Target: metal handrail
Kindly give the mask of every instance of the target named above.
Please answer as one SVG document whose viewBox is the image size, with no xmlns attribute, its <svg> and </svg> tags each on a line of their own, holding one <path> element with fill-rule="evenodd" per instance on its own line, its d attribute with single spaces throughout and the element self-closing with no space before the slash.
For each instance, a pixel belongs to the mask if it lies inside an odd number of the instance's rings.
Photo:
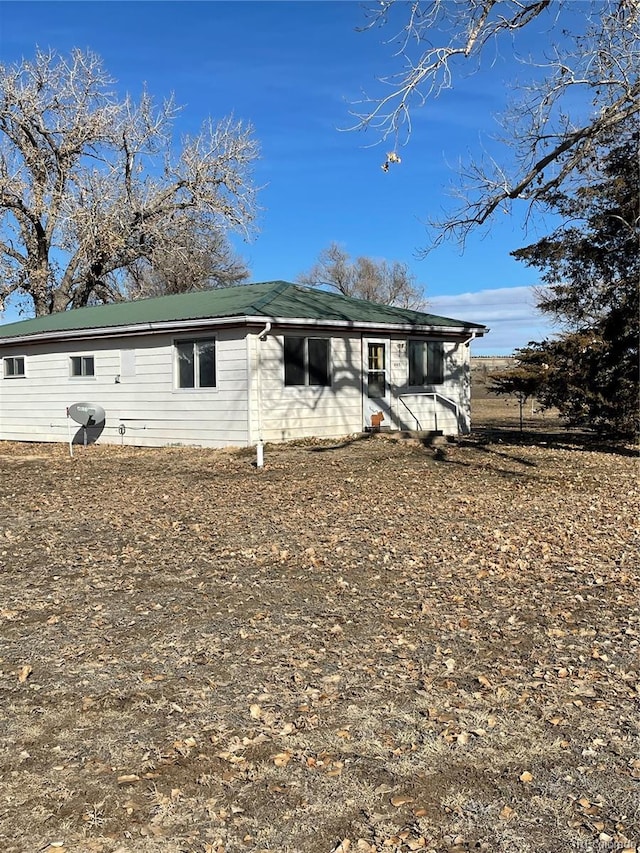
<svg viewBox="0 0 640 853">
<path fill-rule="evenodd" d="M 398 398 L 405 407 L 411 416 L 415 419 L 416 423 L 416 430 L 421 432 L 421 427 L 420 422 L 416 415 L 412 412 L 408 405 L 407 405 L 403 399 L 403 395 L 398 395 Z"/>
<path fill-rule="evenodd" d="M 418 392 L 418 394 L 399 395 L 398 397 L 408 411 L 415 420 L 417 425 L 417 430 L 420 431 L 421 429 L 420 423 L 417 417 L 411 410 L 403 399 L 403 396 L 415 396 L 432 397 L 436 403 L 438 399 L 453 407 L 455 414 L 457 424 L 459 424 L 459 406 L 455 401 L 438 392 Z M 434 407 L 434 429 L 437 433 L 438 429 L 437 409 Z"/>
</svg>

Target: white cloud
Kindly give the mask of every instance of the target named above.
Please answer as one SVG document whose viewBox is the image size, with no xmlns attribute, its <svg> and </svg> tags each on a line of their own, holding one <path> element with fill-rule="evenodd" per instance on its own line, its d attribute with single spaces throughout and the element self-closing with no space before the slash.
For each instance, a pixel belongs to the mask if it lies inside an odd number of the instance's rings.
<svg viewBox="0 0 640 853">
<path fill-rule="evenodd" d="M 536 309 L 534 289 L 530 285 L 510 288 L 490 289 L 453 295 L 428 296 L 428 311 L 439 315 L 485 325 L 491 328 L 489 334 L 473 343 L 473 354 L 509 354 L 516 348 L 524 346 L 531 340 L 540 340 L 552 334 L 555 329 L 547 318 Z"/>
</svg>

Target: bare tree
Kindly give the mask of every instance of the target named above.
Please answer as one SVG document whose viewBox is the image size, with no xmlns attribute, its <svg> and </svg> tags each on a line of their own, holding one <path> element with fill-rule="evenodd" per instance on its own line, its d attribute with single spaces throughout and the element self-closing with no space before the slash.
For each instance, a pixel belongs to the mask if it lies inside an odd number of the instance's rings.
<svg viewBox="0 0 640 853">
<path fill-rule="evenodd" d="M 251 182 L 251 166 L 259 153 L 251 129 L 229 117 L 216 124 L 209 119 L 196 137 L 183 139 L 180 150 L 174 156 L 171 133 L 177 109 L 171 99 L 158 108 L 145 91 L 137 104 L 129 96 L 119 99 L 98 55 L 75 50 L 69 57 L 39 51 L 33 60 L 0 69 L 0 299 L 14 292 L 32 297 L 36 316 L 82 306 L 92 301 L 106 302 L 122 298 L 123 272 L 142 260 L 152 263 L 171 251 L 171 223 L 184 212 L 203 230 L 218 234 L 232 228 L 247 234 L 254 220 L 255 192 Z"/>
<path fill-rule="evenodd" d="M 317 262 L 309 271 L 298 276 L 298 281 L 303 284 L 317 287 L 324 286 L 333 287 L 344 295 L 399 307 L 417 309 L 423 308 L 425 304 L 423 292 L 415 286 L 415 278 L 410 272 L 406 264 L 362 257 L 352 260 L 347 252 L 334 242 L 320 252 Z"/>
<path fill-rule="evenodd" d="M 224 231 L 218 228 L 203 224 L 201 220 L 188 210 L 174 216 L 164 227 L 164 239 L 153 247 L 147 257 L 141 258 L 127 268 L 123 283 L 123 292 L 130 299 L 237 285 L 249 279 L 249 271 L 243 260 L 234 252 Z"/>
<path fill-rule="evenodd" d="M 395 151 L 411 137 L 411 112 L 453 87 L 460 69 L 477 68 L 492 50 L 516 50 L 518 33 L 534 23 L 547 31 L 544 38 L 538 34 L 539 54 L 518 57 L 525 67 L 530 65 L 532 81 L 516 88 L 516 100 L 502 118 L 505 163 L 483 155 L 460 170 L 459 207 L 441 221 L 432 222 L 438 239 L 452 235 L 464 240 L 470 230 L 487 222 L 495 211 L 509 212 L 514 200 L 524 200 L 529 211 L 562 184 L 584 178 L 585 168 L 600 142 L 640 111 L 640 6 L 636 0 L 586 0 L 579 4 L 564 0 L 415 0 L 409 3 L 381 0 L 364 28 L 392 28 L 401 70 L 380 79 L 388 90 L 380 97 L 366 97 L 353 107 L 358 129 L 373 128 L 394 147 L 382 166 L 386 170 L 400 159 Z"/>
</svg>

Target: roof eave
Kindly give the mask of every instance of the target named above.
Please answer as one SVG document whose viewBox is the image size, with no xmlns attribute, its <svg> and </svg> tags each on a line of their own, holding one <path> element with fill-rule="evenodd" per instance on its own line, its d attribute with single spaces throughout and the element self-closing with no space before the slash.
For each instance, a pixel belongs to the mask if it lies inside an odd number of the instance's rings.
<svg viewBox="0 0 640 853">
<path fill-rule="evenodd" d="M 308 326 L 329 328 L 348 329 L 367 331 L 379 331 L 399 333 L 438 334 L 448 334 L 458 336 L 468 336 L 473 335 L 479 338 L 489 331 L 488 327 L 472 325 L 453 326 L 440 324 L 382 323 L 362 321 L 325 320 L 290 318 L 261 318 L 263 322 L 267 319 L 274 325 L 287 326 Z"/>
<path fill-rule="evenodd" d="M 187 320 L 176 320 L 140 323 L 96 328 L 57 330 L 6 337 L 0 337 L 0 345 L 4 346 L 9 345 L 39 343 L 51 341 L 80 340 L 99 338 L 108 338 L 188 331 L 214 327 L 263 325 L 268 321 L 275 325 L 288 327 L 297 326 L 345 330 L 380 331 L 399 333 L 438 334 L 442 335 L 482 337 L 489 329 L 484 326 L 468 325 L 454 326 L 434 324 L 389 323 L 327 319 L 272 317 L 264 315 L 246 315 L 242 316 L 196 318 Z"/>
</svg>

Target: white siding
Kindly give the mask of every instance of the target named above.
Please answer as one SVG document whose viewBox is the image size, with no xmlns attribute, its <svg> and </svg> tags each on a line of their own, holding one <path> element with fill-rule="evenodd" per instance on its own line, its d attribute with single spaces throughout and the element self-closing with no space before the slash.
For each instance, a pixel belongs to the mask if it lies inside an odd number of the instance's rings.
<svg viewBox="0 0 640 853">
<path fill-rule="evenodd" d="M 359 335 L 331 334 L 331 387 L 284 386 L 283 335 L 274 330 L 264 341 L 259 341 L 256 334 L 251 336 L 249 349 L 251 356 L 251 427 L 252 443 L 256 442 L 261 434 L 263 441 L 282 441 L 313 436 L 331 438 L 362 431 L 362 405 L 361 340 Z M 293 334 L 308 334 L 313 337 L 326 337 L 321 331 L 292 333 Z"/>
<path fill-rule="evenodd" d="M 41 344 L 15 348 L 3 347 L 0 355 L 26 355 L 26 378 L 0 379 L 0 439 L 28 441 L 67 441 L 69 425 L 77 440 L 82 438 L 82 428 L 66 417 L 67 407 L 76 402 L 89 402 L 101 405 L 106 411 L 105 428 L 96 440 L 102 443 L 131 444 L 141 446 L 159 446 L 179 444 L 209 447 L 242 446 L 248 443 L 248 412 L 246 346 L 245 331 L 220 329 L 216 334 L 216 387 L 209 389 L 179 389 L 175 387 L 173 342 L 175 335 L 142 336 L 108 340 Z M 95 377 L 70 377 L 69 360 L 71 355 L 93 355 L 95 359 Z M 123 435 L 118 431 L 122 424 L 125 430 Z"/>
<path fill-rule="evenodd" d="M 26 377 L 5 379 L 0 375 L 0 440 L 67 441 L 69 425 L 76 441 L 82 439 L 82 429 L 66 417 L 67 406 L 81 401 L 102 405 L 106 412 L 105 428 L 96 440 L 102 443 L 148 446 L 178 444 L 208 447 L 243 446 L 256 443 L 260 436 L 265 441 L 282 441 L 313 436 L 334 438 L 364 430 L 362 336 L 356 333 L 331 333 L 331 383 L 330 387 L 284 386 L 283 335 L 276 327 L 260 342 L 256 333 L 238 329 L 216 330 L 216 388 L 180 390 L 174 382 L 174 336 L 168 334 L 124 337 L 120 339 L 1 347 L 0 356 L 26 356 Z M 469 349 L 461 342 L 445 342 L 445 382 L 419 391 L 408 388 L 407 338 L 396 336 L 390 338 L 389 375 L 391 394 L 390 410 L 385 413 L 384 425 L 396 429 L 438 429 L 453 435 L 469 430 L 470 387 L 469 378 Z M 71 378 L 69 364 L 70 355 L 94 355 L 95 377 Z M 313 331 L 311 337 L 325 337 L 320 331 Z"/>
<path fill-rule="evenodd" d="M 331 338 L 332 387 L 284 386 L 283 335 L 275 329 L 263 342 L 254 334 L 249 339 L 251 400 L 250 421 L 251 443 L 255 443 L 260 435 L 264 441 L 282 441 L 313 436 L 331 438 L 359 432 L 364 429 L 363 402 L 362 336 L 332 333 Z M 440 385 L 429 386 L 422 392 L 407 388 L 408 366 L 406 337 L 391 338 L 389 379 L 391 390 L 390 412 L 385 412 L 384 426 L 407 430 L 441 430 L 446 436 L 469 432 L 470 394 L 468 347 L 459 342 L 444 342 L 445 382 Z M 310 332 L 313 337 L 322 336 L 321 332 Z M 418 418 L 418 424 L 406 407 Z"/>
<path fill-rule="evenodd" d="M 446 436 L 470 432 L 470 393 L 469 348 L 462 342 L 444 341 L 444 383 L 428 386 L 422 391 L 408 387 L 408 364 L 406 339 L 391 339 L 391 370 L 393 427 L 401 429 L 441 430 Z"/>
</svg>

